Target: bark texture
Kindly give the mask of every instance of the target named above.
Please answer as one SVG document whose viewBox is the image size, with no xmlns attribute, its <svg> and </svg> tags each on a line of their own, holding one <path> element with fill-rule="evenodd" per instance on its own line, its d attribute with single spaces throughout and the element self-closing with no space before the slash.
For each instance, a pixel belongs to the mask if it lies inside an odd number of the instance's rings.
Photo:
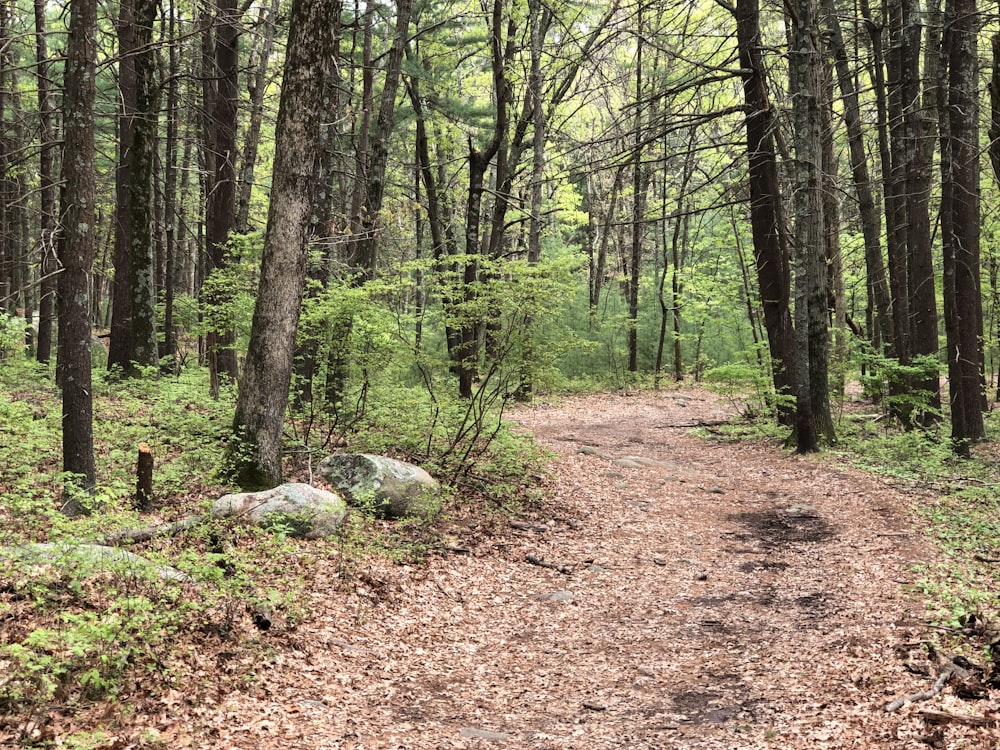
<svg viewBox="0 0 1000 750">
<path fill-rule="evenodd" d="M 779 397 L 793 395 L 795 380 L 795 345 L 790 303 L 791 279 L 786 235 L 784 229 L 774 142 L 775 116 L 767 97 L 760 34 L 758 0 L 739 0 L 735 6 L 741 71 L 746 107 L 747 152 L 749 161 L 749 181 L 751 224 L 759 289 L 772 366 L 774 388 Z M 779 420 L 784 424 L 792 424 L 793 410 L 787 402 L 779 402 Z"/>
<path fill-rule="evenodd" d="M 60 258 L 62 269 L 58 282 L 59 314 L 58 320 L 59 356 L 58 365 L 63 398 L 63 470 L 78 476 L 79 486 L 89 489 L 96 483 L 96 472 L 93 447 L 93 415 L 91 366 L 90 273 L 93 262 L 95 228 L 94 115 L 97 18 L 96 0 L 72 0 L 65 75 L 63 179 L 65 183 Z"/>
<path fill-rule="evenodd" d="M 313 202 L 315 162 L 319 154 L 321 114 L 324 110 L 324 86 L 317 83 L 328 80 L 335 0 L 295 0 L 291 9 L 289 35 L 276 130 L 276 143 L 271 196 L 262 261 L 261 276 L 244 373 L 237 403 L 230 460 L 240 486 L 251 488 L 274 486 L 281 483 L 281 434 L 288 399 L 296 332 L 305 278 L 309 223 Z"/>
</svg>

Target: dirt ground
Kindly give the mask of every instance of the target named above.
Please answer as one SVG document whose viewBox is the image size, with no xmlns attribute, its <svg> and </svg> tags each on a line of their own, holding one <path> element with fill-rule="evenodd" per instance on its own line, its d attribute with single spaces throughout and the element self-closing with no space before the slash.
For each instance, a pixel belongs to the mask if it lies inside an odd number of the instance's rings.
<svg viewBox="0 0 1000 750">
<path fill-rule="evenodd" d="M 513 418 L 555 454 L 550 502 L 508 524 L 456 528 L 455 545 L 470 552 L 440 551 L 423 567 L 386 564 L 358 573 L 357 588 L 330 595 L 338 564 L 332 559 L 310 563 L 316 591 L 311 616 L 293 634 L 281 636 L 255 684 L 195 706 L 181 690 L 162 697 L 160 715 L 150 717 L 150 738 L 174 747 L 324 749 L 423 748 L 902 748 L 998 746 L 994 729 L 927 725 L 920 709 L 982 714 L 987 702 L 968 703 L 948 693 L 889 714 L 883 708 L 892 698 L 926 689 L 933 680 L 906 672 L 899 649 L 928 637 L 921 600 L 912 590 L 911 563 L 932 554 L 910 523 L 908 508 L 921 500 L 823 457 L 794 457 L 772 446 L 693 437 L 690 425 L 726 418 L 733 409 L 702 391 L 583 397 L 518 409 Z"/>
</svg>

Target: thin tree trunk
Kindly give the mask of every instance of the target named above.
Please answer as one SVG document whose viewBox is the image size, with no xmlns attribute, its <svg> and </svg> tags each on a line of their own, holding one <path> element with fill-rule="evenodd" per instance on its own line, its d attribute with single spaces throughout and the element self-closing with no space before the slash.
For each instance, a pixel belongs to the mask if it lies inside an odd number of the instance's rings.
<svg viewBox="0 0 1000 750">
<path fill-rule="evenodd" d="M 91 362 L 90 290 L 89 277 L 94 257 L 95 218 L 94 119 L 97 19 L 97 0 L 72 0 L 70 4 L 70 23 L 65 74 L 64 116 L 65 128 L 63 170 L 62 234 L 60 244 L 61 273 L 58 280 L 59 312 L 58 323 L 60 384 L 62 388 L 63 469 L 74 476 L 74 483 L 87 490 L 96 484 L 96 469 L 93 445 L 93 416 Z"/>
<path fill-rule="evenodd" d="M 938 373 L 936 362 L 938 347 L 938 327 L 936 303 L 936 293 L 929 213 L 931 170 L 925 145 L 924 118 L 921 108 L 920 63 L 921 20 L 918 0 L 900 0 L 902 8 L 901 90 L 903 107 L 903 150 L 905 167 L 907 275 L 908 297 L 910 301 L 910 338 L 912 356 L 927 356 L 925 377 L 915 379 L 911 386 L 923 392 L 928 408 L 910 416 L 911 421 L 926 426 L 936 421 L 941 406 Z"/>
<path fill-rule="evenodd" d="M 644 49 L 643 6 L 641 2 L 638 9 L 638 31 L 636 41 L 635 86 L 635 121 L 634 142 L 632 158 L 633 182 L 633 203 L 630 269 L 627 298 L 629 318 L 627 341 L 628 351 L 628 371 L 634 373 L 638 372 L 638 316 L 639 288 L 642 254 L 647 183 L 642 165 L 643 123 L 641 102 L 643 101 L 643 53 Z"/>
<path fill-rule="evenodd" d="M 254 183 L 254 175 L 259 145 L 263 114 L 263 106 L 267 83 L 268 66 L 273 51 L 275 32 L 280 0 L 271 0 L 270 5 L 260 7 L 260 25 L 264 29 L 256 69 L 250 87 L 250 102 L 248 126 L 239 177 L 239 190 L 235 228 L 238 233 L 244 234 L 249 231 L 250 202 Z"/>
<path fill-rule="evenodd" d="M 879 349 L 882 344 L 890 345 L 894 339 L 893 320 L 891 315 L 889 290 L 881 244 L 881 222 L 873 191 L 862 127 L 859 101 L 840 26 L 832 0 L 824 0 L 824 10 L 829 31 L 828 42 L 832 52 L 841 96 L 849 146 L 852 175 L 857 198 L 865 251 L 866 278 L 874 320 L 869 335 L 874 346 Z"/>
<path fill-rule="evenodd" d="M 49 84 L 49 64 L 46 38 L 45 15 L 45 0 L 34 0 L 34 11 L 36 46 L 36 79 L 38 94 L 39 125 L 41 144 L 39 152 L 40 228 L 39 233 L 40 261 L 40 293 L 38 311 L 38 331 L 35 356 L 39 363 L 48 363 L 51 357 L 53 305 L 57 284 L 55 274 L 57 269 L 56 246 L 56 188 L 54 179 L 54 155 L 55 147 L 52 121 L 54 110 Z"/>
<path fill-rule="evenodd" d="M 406 46 L 413 0 L 398 0 L 394 40 L 388 56 L 375 131 L 369 142 L 368 161 L 364 174 L 364 210 L 361 216 L 361 233 L 357 249 L 357 263 L 366 279 L 374 278 L 377 259 L 379 213 L 382 208 L 390 137 L 394 127 L 394 111 L 404 53 Z"/>
<path fill-rule="evenodd" d="M 132 352 L 132 280 L 131 255 L 132 245 L 130 220 L 132 152 L 136 111 L 135 31 L 135 0 L 122 0 L 117 23 L 118 53 L 118 78 L 120 105 L 117 127 L 118 153 L 115 177 L 115 206 L 112 216 L 114 235 L 113 265 L 115 270 L 111 295 L 111 326 L 107 369 L 123 374 L 129 371 Z"/>
<path fill-rule="evenodd" d="M 166 93 L 166 113 L 167 121 L 165 145 L 164 188 L 164 224 L 165 250 L 163 344 L 160 352 L 161 360 L 169 365 L 170 369 L 179 373 L 178 349 L 173 318 L 176 280 L 177 275 L 178 237 L 177 231 L 179 222 L 177 199 L 178 105 L 180 67 L 178 57 L 176 35 L 176 7 L 172 3 L 163 11 L 168 14 L 167 22 L 168 62 Z"/>
<path fill-rule="evenodd" d="M 157 366 L 159 361 L 156 337 L 155 312 L 156 296 L 153 247 L 154 205 L 154 167 L 156 155 L 159 101 L 155 54 L 152 46 L 153 28 L 159 4 L 158 0 L 134 0 L 133 13 L 134 30 L 132 37 L 136 50 L 133 63 L 135 86 L 135 112 L 130 159 L 128 218 L 130 243 L 131 313 L 131 329 L 128 368 Z"/>
<path fill-rule="evenodd" d="M 236 213 L 236 174 L 235 170 L 238 88 L 238 43 L 239 11 L 235 0 L 218 0 L 217 26 L 214 43 L 214 63 L 211 69 L 217 78 L 212 106 L 210 149 L 213 153 L 214 169 L 207 198 L 206 219 L 206 240 L 213 269 L 223 269 L 228 263 L 227 240 L 235 227 Z M 210 332 L 209 337 L 209 357 L 213 372 L 212 388 L 214 396 L 218 396 L 219 376 L 223 375 L 235 383 L 238 373 L 234 331 L 228 329 Z"/>
</svg>

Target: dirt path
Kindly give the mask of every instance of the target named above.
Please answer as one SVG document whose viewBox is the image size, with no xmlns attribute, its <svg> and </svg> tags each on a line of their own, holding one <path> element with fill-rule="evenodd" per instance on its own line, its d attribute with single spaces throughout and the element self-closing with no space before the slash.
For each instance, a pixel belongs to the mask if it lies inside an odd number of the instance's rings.
<svg viewBox="0 0 1000 750">
<path fill-rule="evenodd" d="M 923 551 L 905 522 L 909 499 L 858 473 L 834 466 L 832 460 L 790 457 L 771 447 L 697 440 L 681 424 L 726 416 L 726 407 L 703 393 L 691 393 L 589 397 L 521 410 L 515 418 L 556 454 L 553 503 L 522 522 L 539 526 L 465 533 L 472 554 L 435 556 L 427 567 L 390 566 L 362 573 L 358 592 L 329 597 L 319 589 L 312 617 L 260 672 L 263 681 L 248 693 L 219 696 L 217 707 L 204 709 L 193 745 L 226 748 L 581 748 L 919 748 L 926 729 L 909 709 L 888 716 L 880 708 L 892 698 L 927 686 L 905 672 L 893 646 L 919 637 L 919 602 L 907 601 L 908 564 Z M 333 560 L 312 564 L 318 587 L 337 573 Z M 564 568 L 562 572 L 525 561 L 528 555 Z"/>
</svg>

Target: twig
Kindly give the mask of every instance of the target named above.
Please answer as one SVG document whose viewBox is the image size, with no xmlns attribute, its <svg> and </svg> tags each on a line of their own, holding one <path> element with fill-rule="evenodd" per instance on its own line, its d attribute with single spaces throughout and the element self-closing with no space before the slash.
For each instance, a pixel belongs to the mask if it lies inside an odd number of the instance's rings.
<svg viewBox="0 0 1000 750">
<path fill-rule="evenodd" d="M 511 520 L 509 524 L 512 528 L 520 530 L 533 531 L 539 533 L 543 533 L 548 531 L 548 527 L 544 525 L 533 524 Z"/>
<path fill-rule="evenodd" d="M 935 724 L 956 723 L 971 726 L 984 727 L 996 722 L 996 718 L 973 714 L 967 715 L 959 715 L 946 712 L 925 709 L 920 711 L 919 714 L 923 719 L 929 723 Z"/>
<path fill-rule="evenodd" d="M 526 562 L 538 566 L 554 570 L 564 574 L 570 574 L 572 570 L 571 566 L 563 564 L 564 565 L 557 565 L 532 554 L 528 554 L 525 558 Z"/>
<path fill-rule="evenodd" d="M 730 419 L 715 419 L 707 420 L 696 420 L 685 422 L 663 424 L 654 426 L 657 429 L 686 428 L 703 427 L 713 427 L 726 425 L 730 423 Z"/>
<path fill-rule="evenodd" d="M 993 557 L 989 557 L 984 555 L 976 554 L 972 557 L 977 561 L 985 563 L 1000 563 L 1000 558 Z"/>
</svg>

